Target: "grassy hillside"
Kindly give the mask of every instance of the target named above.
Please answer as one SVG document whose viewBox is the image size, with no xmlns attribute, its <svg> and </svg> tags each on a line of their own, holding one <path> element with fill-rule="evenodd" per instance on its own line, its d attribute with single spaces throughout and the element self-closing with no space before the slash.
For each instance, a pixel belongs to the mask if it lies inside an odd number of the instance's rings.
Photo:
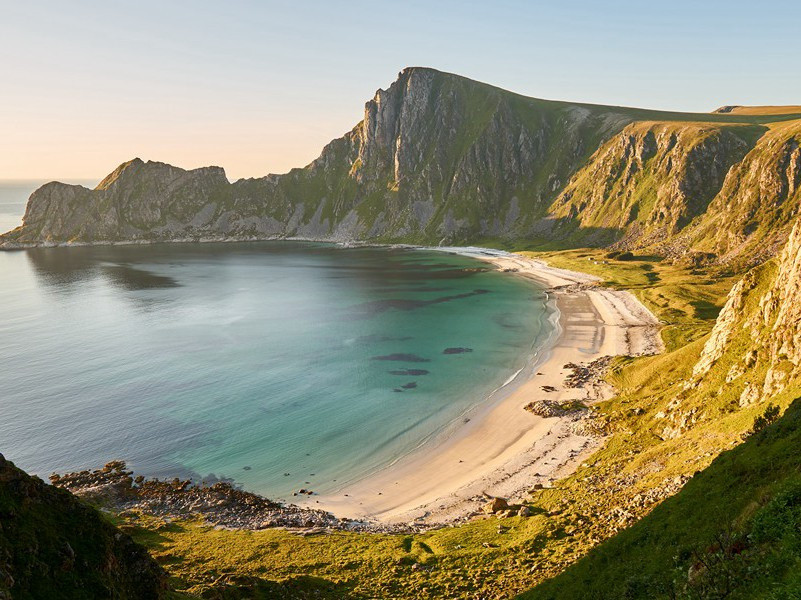
<svg viewBox="0 0 801 600">
<path fill-rule="evenodd" d="M 693 477 L 677 495 L 666 500 L 640 522 L 601 545 L 567 571 L 520 597 L 532 600 L 649 598 L 714 598 L 787 600 L 801 596 L 801 460 L 797 450 L 801 441 L 801 398 L 797 398 L 778 421 L 749 436 L 744 444 L 722 454 L 707 468 Z"/>
<path fill-rule="evenodd" d="M 165 597 L 164 574 L 143 549 L 109 523 L 95 510 L 83 504 L 67 491 L 58 489 L 24 473 L 0 455 L 0 598 L 12 600 L 42 600 L 46 599 L 83 600 L 98 598 L 111 598 L 119 600 L 155 600 Z"/>
</svg>

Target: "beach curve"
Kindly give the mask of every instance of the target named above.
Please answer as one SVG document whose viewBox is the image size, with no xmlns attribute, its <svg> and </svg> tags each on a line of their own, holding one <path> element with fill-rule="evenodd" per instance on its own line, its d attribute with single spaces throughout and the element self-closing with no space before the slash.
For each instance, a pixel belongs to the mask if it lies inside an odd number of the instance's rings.
<svg viewBox="0 0 801 600">
<path fill-rule="evenodd" d="M 380 524 L 426 524 L 463 522 L 472 518 L 491 497 L 503 497 L 515 502 L 522 501 L 534 485 L 548 486 L 560 478 L 568 475 L 603 442 L 599 436 L 576 426 L 575 416 L 545 417 L 530 413 L 523 408 L 532 401 L 546 400 L 557 403 L 580 400 L 588 405 L 610 397 L 614 390 L 600 380 L 577 387 L 568 384 L 569 364 L 587 365 L 605 357 L 624 355 L 634 356 L 659 353 L 663 348 L 659 332 L 659 320 L 629 292 L 600 287 L 598 278 L 588 274 L 551 267 L 542 261 L 502 251 L 470 247 L 436 249 L 470 256 L 492 264 L 498 269 L 535 280 L 545 287 L 555 308 L 554 336 L 517 377 L 513 385 L 497 390 L 497 395 L 478 407 L 451 434 L 433 439 L 415 451 L 384 468 L 334 492 L 305 501 L 310 507 L 326 510 L 338 516 L 370 521 Z"/>
</svg>

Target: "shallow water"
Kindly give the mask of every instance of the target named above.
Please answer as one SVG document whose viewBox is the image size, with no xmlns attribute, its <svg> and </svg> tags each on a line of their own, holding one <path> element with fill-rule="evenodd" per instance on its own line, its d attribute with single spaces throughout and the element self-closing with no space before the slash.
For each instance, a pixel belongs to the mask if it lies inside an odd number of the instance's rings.
<svg viewBox="0 0 801 600">
<path fill-rule="evenodd" d="M 45 249 L 0 254 L 0 451 L 21 467 L 39 474 L 100 466 L 110 459 L 123 458 L 138 472 L 153 476 L 189 476 L 210 481 L 222 477 L 272 497 L 285 498 L 301 486 L 325 493 L 389 463 L 457 423 L 522 366 L 549 333 L 545 293 L 532 282 L 490 270 L 473 259 L 432 251 L 368 248 L 352 249 L 298 242 L 253 243 Z"/>
</svg>

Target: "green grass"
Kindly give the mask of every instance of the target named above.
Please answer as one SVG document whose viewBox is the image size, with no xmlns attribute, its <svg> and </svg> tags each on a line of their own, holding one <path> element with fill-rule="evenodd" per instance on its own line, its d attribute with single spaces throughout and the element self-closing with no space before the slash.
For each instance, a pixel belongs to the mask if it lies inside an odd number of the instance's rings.
<svg viewBox="0 0 801 600">
<path fill-rule="evenodd" d="M 679 494 L 665 501 L 641 521 L 595 549 L 585 558 L 564 573 L 521 596 L 529 600 L 648 598 L 678 598 L 787 599 L 800 597 L 801 583 L 798 574 L 801 569 L 801 461 L 797 449 L 801 443 L 801 401 L 799 397 L 777 423 L 752 436 L 742 445 L 722 454 L 709 467 L 692 478 Z"/>
</svg>

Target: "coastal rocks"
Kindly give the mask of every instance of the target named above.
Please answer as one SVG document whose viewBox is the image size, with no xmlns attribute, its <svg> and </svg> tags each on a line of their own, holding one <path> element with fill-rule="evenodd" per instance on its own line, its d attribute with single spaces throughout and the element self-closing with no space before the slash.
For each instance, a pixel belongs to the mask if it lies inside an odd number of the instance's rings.
<svg viewBox="0 0 801 600">
<path fill-rule="evenodd" d="M 506 499 L 498 497 L 493 497 L 486 503 L 482 509 L 484 513 L 488 514 L 492 514 L 507 510 L 509 509 L 509 505 Z"/>
<path fill-rule="evenodd" d="M 222 528 L 256 530 L 278 527 L 304 530 L 313 529 L 384 532 L 389 533 L 428 530 L 439 526 L 435 524 L 387 525 L 338 518 L 325 511 L 272 501 L 259 495 L 244 491 L 226 482 L 219 482 L 209 485 L 176 478 L 171 480 L 148 479 L 141 476 L 134 477 L 123 461 L 112 461 L 102 469 L 49 476 L 53 485 L 66 489 L 78 496 L 135 520 L 140 512 L 166 520 L 202 517 L 209 525 Z M 315 493 L 311 490 L 304 488 L 295 493 L 308 497 Z"/>
<path fill-rule="evenodd" d="M 543 418 L 562 417 L 573 415 L 577 415 L 586 411 L 586 407 L 581 401 L 565 401 L 538 400 L 528 403 L 524 408 L 525 410 Z"/>
<path fill-rule="evenodd" d="M 613 357 L 609 356 L 603 356 L 587 364 L 566 363 L 563 367 L 572 371 L 565 379 L 565 386 L 571 388 L 581 388 L 600 383 L 605 377 Z"/>
</svg>

